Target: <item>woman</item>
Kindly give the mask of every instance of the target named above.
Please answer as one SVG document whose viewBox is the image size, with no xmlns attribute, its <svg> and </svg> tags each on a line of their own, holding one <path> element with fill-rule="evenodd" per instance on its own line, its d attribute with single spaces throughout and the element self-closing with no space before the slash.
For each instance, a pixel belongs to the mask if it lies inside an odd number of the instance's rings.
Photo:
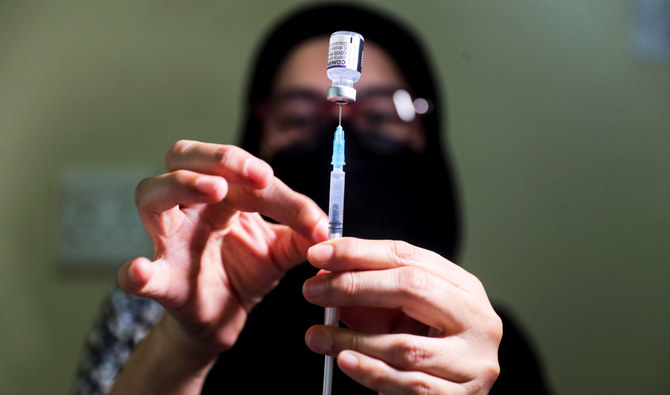
<svg viewBox="0 0 670 395">
<path fill-rule="evenodd" d="M 158 301 L 167 312 L 140 344 L 116 381 L 116 392 L 216 392 L 239 388 L 248 394 L 281 391 L 313 393 L 321 389 L 323 354 L 337 355 L 339 369 L 334 380 L 334 393 L 409 393 L 427 388 L 436 393 L 486 393 L 497 379 L 501 323 L 477 278 L 452 263 L 457 250 L 458 224 L 454 189 L 441 146 L 440 100 L 432 74 L 416 40 L 395 22 L 364 9 L 337 6 L 313 8 L 296 14 L 274 29 L 260 52 L 252 78 L 242 148 L 193 142 L 178 142 L 168 154 L 166 174 L 141 182 L 137 194 L 138 209 L 157 250 L 153 262 L 141 257 L 128 263 L 119 272 L 119 283 L 126 292 Z M 337 107 L 325 101 L 327 36 L 338 29 L 360 32 L 366 39 L 362 79 L 355 85 L 360 94 L 356 104 L 344 107 L 343 122 L 347 144 L 345 234 L 353 237 L 326 243 L 326 216 L 309 197 L 324 208 L 327 200 L 329 161 Z M 511 384 L 513 389 L 543 390 L 533 358 L 521 341 L 512 350 L 525 364 L 503 365 L 498 386 Z M 403 122 L 394 111 L 392 95 L 400 89 L 430 104 L 432 110 Z M 346 328 L 327 328 L 316 324 L 323 320 L 323 306 L 339 306 Z M 331 272 L 316 277 L 316 268 Z M 266 160 L 271 168 L 248 153 Z M 307 258 L 312 265 L 299 264 Z"/>
</svg>

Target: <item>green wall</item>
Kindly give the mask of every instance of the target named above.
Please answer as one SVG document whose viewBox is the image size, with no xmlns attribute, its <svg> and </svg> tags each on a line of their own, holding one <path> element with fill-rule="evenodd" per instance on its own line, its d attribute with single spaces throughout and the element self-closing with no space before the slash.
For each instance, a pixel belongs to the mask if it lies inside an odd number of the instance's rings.
<svg viewBox="0 0 670 395">
<path fill-rule="evenodd" d="M 466 227 L 463 265 L 482 279 L 492 299 L 512 306 L 540 349 L 553 387 L 561 394 L 666 393 L 670 366 L 670 290 L 670 243 L 665 240 L 670 234 L 670 154 L 670 64 L 645 63 L 636 56 L 629 43 L 632 26 L 631 2 L 622 0 L 516 1 L 377 1 L 369 1 L 414 25 L 432 53 L 435 66 L 448 90 L 450 119 L 447 140 L 460 183 Z M 84 338 L 105 294 L 115 281 L 114 270 L 65 270 L 56 254 L 59 174 L 72 167 L 123 166 L 160 170 L 165 151 L 176 139 L 185 138 L 228 143 L 235 140 L 247 63 L 265 27 L 301 1 L 244 0 L 212 2 L 136 1 L 7 1 L 0 3 L 0 394 L 68 393 Z"/>
</svg>

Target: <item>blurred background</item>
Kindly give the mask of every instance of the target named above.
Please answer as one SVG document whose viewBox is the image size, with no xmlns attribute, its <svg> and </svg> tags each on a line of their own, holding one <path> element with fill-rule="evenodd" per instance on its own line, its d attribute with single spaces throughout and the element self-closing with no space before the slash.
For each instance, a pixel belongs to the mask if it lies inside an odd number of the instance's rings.
<svg viewBox="0 0 670 395">
<path fill-rule="evenodd" d="M 458 177 L 465 221 L 464 252 L 460 263 L 482 280 L 492 300 L 510 305 L 540 352 L 550 383 L 559 394 L 662 394 L 670 389 L 670 241 L 670 71 L 670 4 L 667 0 L 463 1 L 370 0 L 364 2 L 406 21 L 425 42 L 448 96 L 449 128 L 445 141 Z M 4 1 L 0 3 L 0 394 L 69 393 L 82 345 L 119 266 L 137 254 L 151 254 L 133 206 L 133 188 L 140 179 L 161 171 L 164 154 L 174 141 L 184 138 L 224 143 L 237 142 L 240 106 L 251 56 L 267 28 L 291 9 L 311 1 L 65 1 Z"/>
</svg>

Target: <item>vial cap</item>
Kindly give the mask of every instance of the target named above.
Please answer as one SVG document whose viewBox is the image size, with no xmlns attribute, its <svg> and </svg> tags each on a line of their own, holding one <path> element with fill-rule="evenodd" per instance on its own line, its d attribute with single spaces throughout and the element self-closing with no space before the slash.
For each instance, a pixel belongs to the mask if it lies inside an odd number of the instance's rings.
<svg viewBox="0 0 670 395">
<path fill-rule="evenodd" d="M 356 101 L 356 89 L 352 87 L 342 86 L 330 86 L 327 91 L 327 100 L 334 103 L 341 104 L 348 104 L 352 103 Z"/>
</svg>

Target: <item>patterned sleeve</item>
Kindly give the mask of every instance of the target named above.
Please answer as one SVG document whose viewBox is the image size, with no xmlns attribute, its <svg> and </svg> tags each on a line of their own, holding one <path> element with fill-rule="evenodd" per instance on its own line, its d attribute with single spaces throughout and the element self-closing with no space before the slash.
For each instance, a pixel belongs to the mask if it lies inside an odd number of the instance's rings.
<svg viewBox="0 0 670 395">
<path fill-rule="evenodd" d="M 159 304 L 149 299 L 141 298 L 124 293 L 120 288 L 115 288 L 105 300 L 102 310 L 86 340 L 73 389 L 73 393 L 77 395 L 104 394 L 109 391 L 119 371 L 126 361 L 137 344 L 158 321 L 162 315 L 163 309 Z"/>
</svg>

